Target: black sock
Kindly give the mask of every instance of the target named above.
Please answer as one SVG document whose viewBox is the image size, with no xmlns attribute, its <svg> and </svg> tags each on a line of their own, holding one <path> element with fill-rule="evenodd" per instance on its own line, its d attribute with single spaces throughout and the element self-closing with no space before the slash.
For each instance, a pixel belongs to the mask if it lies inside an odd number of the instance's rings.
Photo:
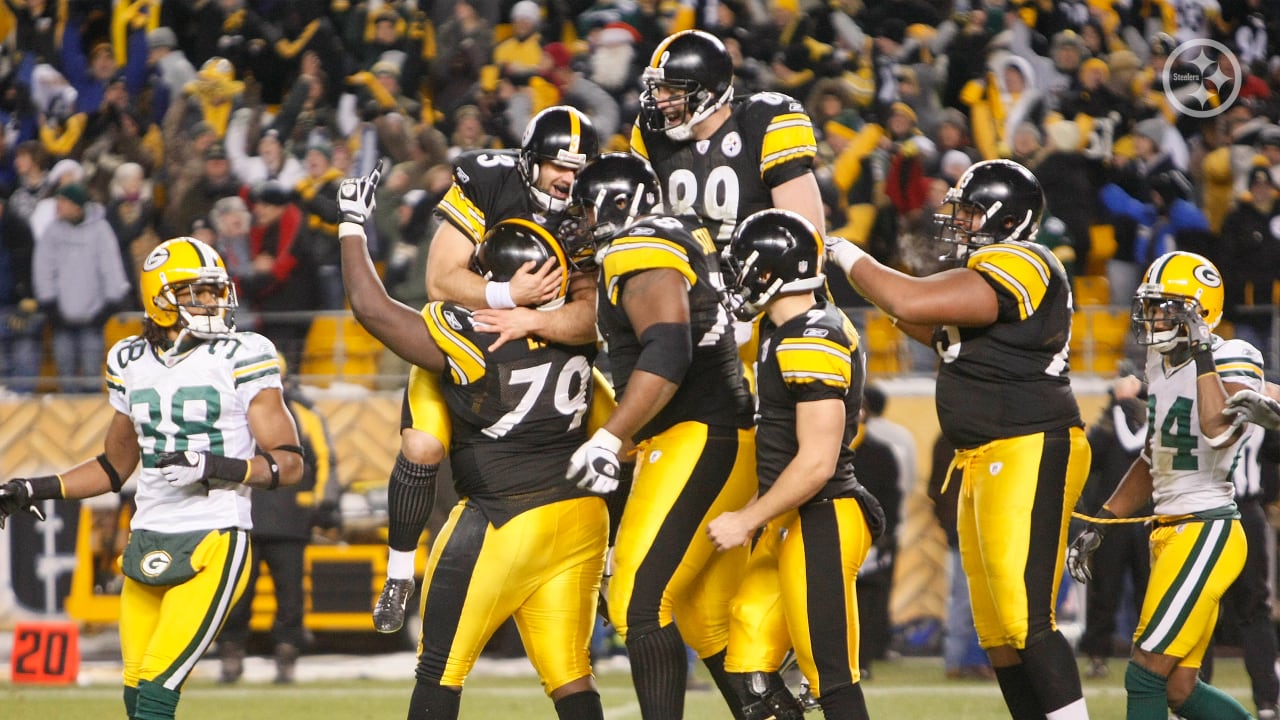
<svg viewBox="0 0 1280 720">
<path fill-rule="evenodd" d="M 743 716 L 741 710 L 744 699 L 738 696 L 730 674 L 725 671 L 724 666 L 726 650 L 721 651 L 702 660 L 709 672 L 715 684 L 729 706 L 735 720 L 742 720 Z"/>
<path fill-rule="evenodd" d="M 434 506 L 436 491 L 436 476 L 439 468 L 439 464 L 423 464 L 412 462 L 400 453 L 390 476 L 388 488 L 388 545 L 394 550 L 406 552 L 415 550 Z"/>
<path fill-rule="evenodd" d="M 1080 680 L 1073 651 L 1068 641 L 1058 630 L 1045 635 L 1038 641 L 1028 645 L 1020 654 L 1028 679 L 1034 679 L 1033 687 L 1041 707 L 1046 714 L 1080 700 L 1083 696 Z"/>
<path fill-rule="evenodd" d="M 585 690 L 564 697 L 554 703 L 557 716 L 560 720 L 603 720 L 603 710 L 598 692 L 593 690 Z"/>
<path fill-rule="evenodd" d="M 633 681 L 644 720 L 669 720 L 683 717 L 688 668 L 685 644 L 674 622 L 658 630 L 637 637 L 633 635 L 627 638 L 626 643 Z"/>
<path fill-rule="evenodd" d="M 868 720 L 869 716 L 862 689 L 860 683 L 853 683 L 839 688 L 831 692 L 825 692 L 817 700 L 825 718 L 845 720 Z"/>
<path fill-rule="evenodd" d="M 997 680 L 1013 720 L 1045 720 L 1045 714 L 1041 708 L 1026 667 L 1021 664 L 1011 666 L 994 668 Z"/>
<path fill-rule="evenodd" d="M 459 714 L 460 698 L 461 693 L 442 686 L 435 682 L 425 682 L 419 679 L 415 685 L 411 698 L 407 720 L 456 720 Z"/>
</svg>

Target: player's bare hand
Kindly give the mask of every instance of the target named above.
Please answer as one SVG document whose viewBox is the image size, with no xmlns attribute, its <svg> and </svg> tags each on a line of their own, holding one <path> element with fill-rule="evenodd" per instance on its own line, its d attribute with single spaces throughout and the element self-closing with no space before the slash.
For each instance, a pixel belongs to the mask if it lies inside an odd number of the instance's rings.
<svg viewBox="0 0 1280 720">
<path fill-rule="evenodd" d="M 519 307 L 508 309 L 483 309 L 472 312 L 473 327 L 482 332 L 495 333 L 499 336 L 487 349 L 491 352 L 495 351 L 507 342 L 513 340 L 520 340 L 537 334 L 543 327 L 544 316 L 540 311 L 526 307 Z"/>
<path fill-rule="evenodd" d="M 563 279 L 561 270 L 555 258 L 549 258 L 539 267 L 535 267 L 535 263 L 531 261 L 524 264 L 510 279 L 510 292 L 512 300 L 517 306 L 538 306 L 555 299 L 559 293 Z"/>
<path fill-rule="evenodd" d="M 717 549 L 723 551 L 733 548 L 747 545 L 755 529 L 744 518 L 741 512 L 736 511 L 723 513 L 709 522 L 707 528 L 708 536 Z"/>
</svg>

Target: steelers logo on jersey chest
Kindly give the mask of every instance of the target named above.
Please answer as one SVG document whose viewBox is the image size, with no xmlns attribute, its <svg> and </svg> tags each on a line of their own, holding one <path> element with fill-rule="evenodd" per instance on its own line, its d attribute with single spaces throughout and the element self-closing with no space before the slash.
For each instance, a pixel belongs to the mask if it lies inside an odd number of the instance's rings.
<svg viewBox="0 0 1280 720">
<path fill-rule="evenodd" d="M 721 151 L 723 155 L 730 158 L 735 157 L 742 151 L 742 140 L 740 134 L 735 131 L 726 135 L 721 142 Z"/>
<path fill-rule="evenodd" d="M 164 573 L 172 563 L 172 558 L 169 553 L 162 550 L 155 550 L 144 555 L 139 564 L 141 572 L 148 577 L 157 577 Z"/>
</svg>

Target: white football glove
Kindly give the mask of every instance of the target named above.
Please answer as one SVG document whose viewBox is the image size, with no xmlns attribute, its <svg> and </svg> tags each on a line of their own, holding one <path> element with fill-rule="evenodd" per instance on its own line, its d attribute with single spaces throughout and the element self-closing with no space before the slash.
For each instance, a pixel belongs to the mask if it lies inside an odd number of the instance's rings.
<svg viewBox="0 0 1280 720">
<path fill-rule="evenodd" d="M 1101 527 L 1095 524 L 1091 524 L 1070 543 L 1066 561 L 1068 570 L 1073 579 L 1083 584 L 1088 584 L 1092 576 L 1091 560 L 1094 553 L 1100 546 L 1105 532 Z"/>
<path fill-rule="evenodd" d="M 1247 422 L 1255 424 L 1267 429 L 1280 430 L 1280 403 L 1261 393 L 1248 389 L 1238 391 L 1228 399 L 1222 414 L 1232 417 L 1234 427 Z"/>
<path fill-rule="evenodd" d="M 159 458 L 156 465 L 165 479 L 174 487 L 185 487 L 199 483 L 207 483 L 208 478 L 207 467 L 208 454 L 194 451 L 166 453 Z"/>
<path fill-rule="evenodd" d="M 248 461 L 205 452 L 189 451 L 165 453 L 158 458 L 156 465 L 166 480 L 174 487 L 185 487 L 198 483 L 208 484 L 210 480 L 220 480 L 234 482 L 247 482 L 250 465 Z"/>
<path fill-rule="evenodd" d="M 380 183 L 385 161 L 380 161 L 378 165 L 367 177 L 347 178 L 340 183 L 337 200 L 342 222 L 348 222 L 362 225 L 372 214 L 376 206 L 376 189 Z"/>
<path fill-rule="evenodd" d="M 846 276 L 850 273 L 855 264 L 859 261 L 870 256 L 864 250 L 852 242 L 840 236 L 830 235 L 825 237 L 826 249 L 826 257 L 827 261 L 834 264 L 841 269 Z"/>
<path fill-rule="evenodd" d="M 620 460 L 618 454 L 622 445 L 622 441 L 604 428 L 600 428 L 582 445 L 572 455 L 566 474 L 567 479 L 576 483 L 579 488 L 598 494 L 607 494 L 618 488 L 620 472 Z"/>
</svg>

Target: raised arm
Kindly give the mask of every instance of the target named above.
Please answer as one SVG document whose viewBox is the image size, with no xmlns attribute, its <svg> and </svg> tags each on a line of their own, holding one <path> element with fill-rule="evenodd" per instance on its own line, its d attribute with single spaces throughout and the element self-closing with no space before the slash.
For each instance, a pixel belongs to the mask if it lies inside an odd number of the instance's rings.
<svg viewBox="0 0 1280 720">
<path fill-rule="evenodd" d="M 406 361 L 433 371 L 439 371 L 445 367 L 444 356 L 430 334 L 419 312 L 390 297 L 377 274 L 368 250 L 363 224 L 375 206 L 374 194 L 382 173 L 378 167 L 368 178 L 347 178 L 339 187 L 338 203 L 343 217 L 339 227 L 343 278 L 348 298 L 356 318 L 373 336 Z"/>
</svg>

